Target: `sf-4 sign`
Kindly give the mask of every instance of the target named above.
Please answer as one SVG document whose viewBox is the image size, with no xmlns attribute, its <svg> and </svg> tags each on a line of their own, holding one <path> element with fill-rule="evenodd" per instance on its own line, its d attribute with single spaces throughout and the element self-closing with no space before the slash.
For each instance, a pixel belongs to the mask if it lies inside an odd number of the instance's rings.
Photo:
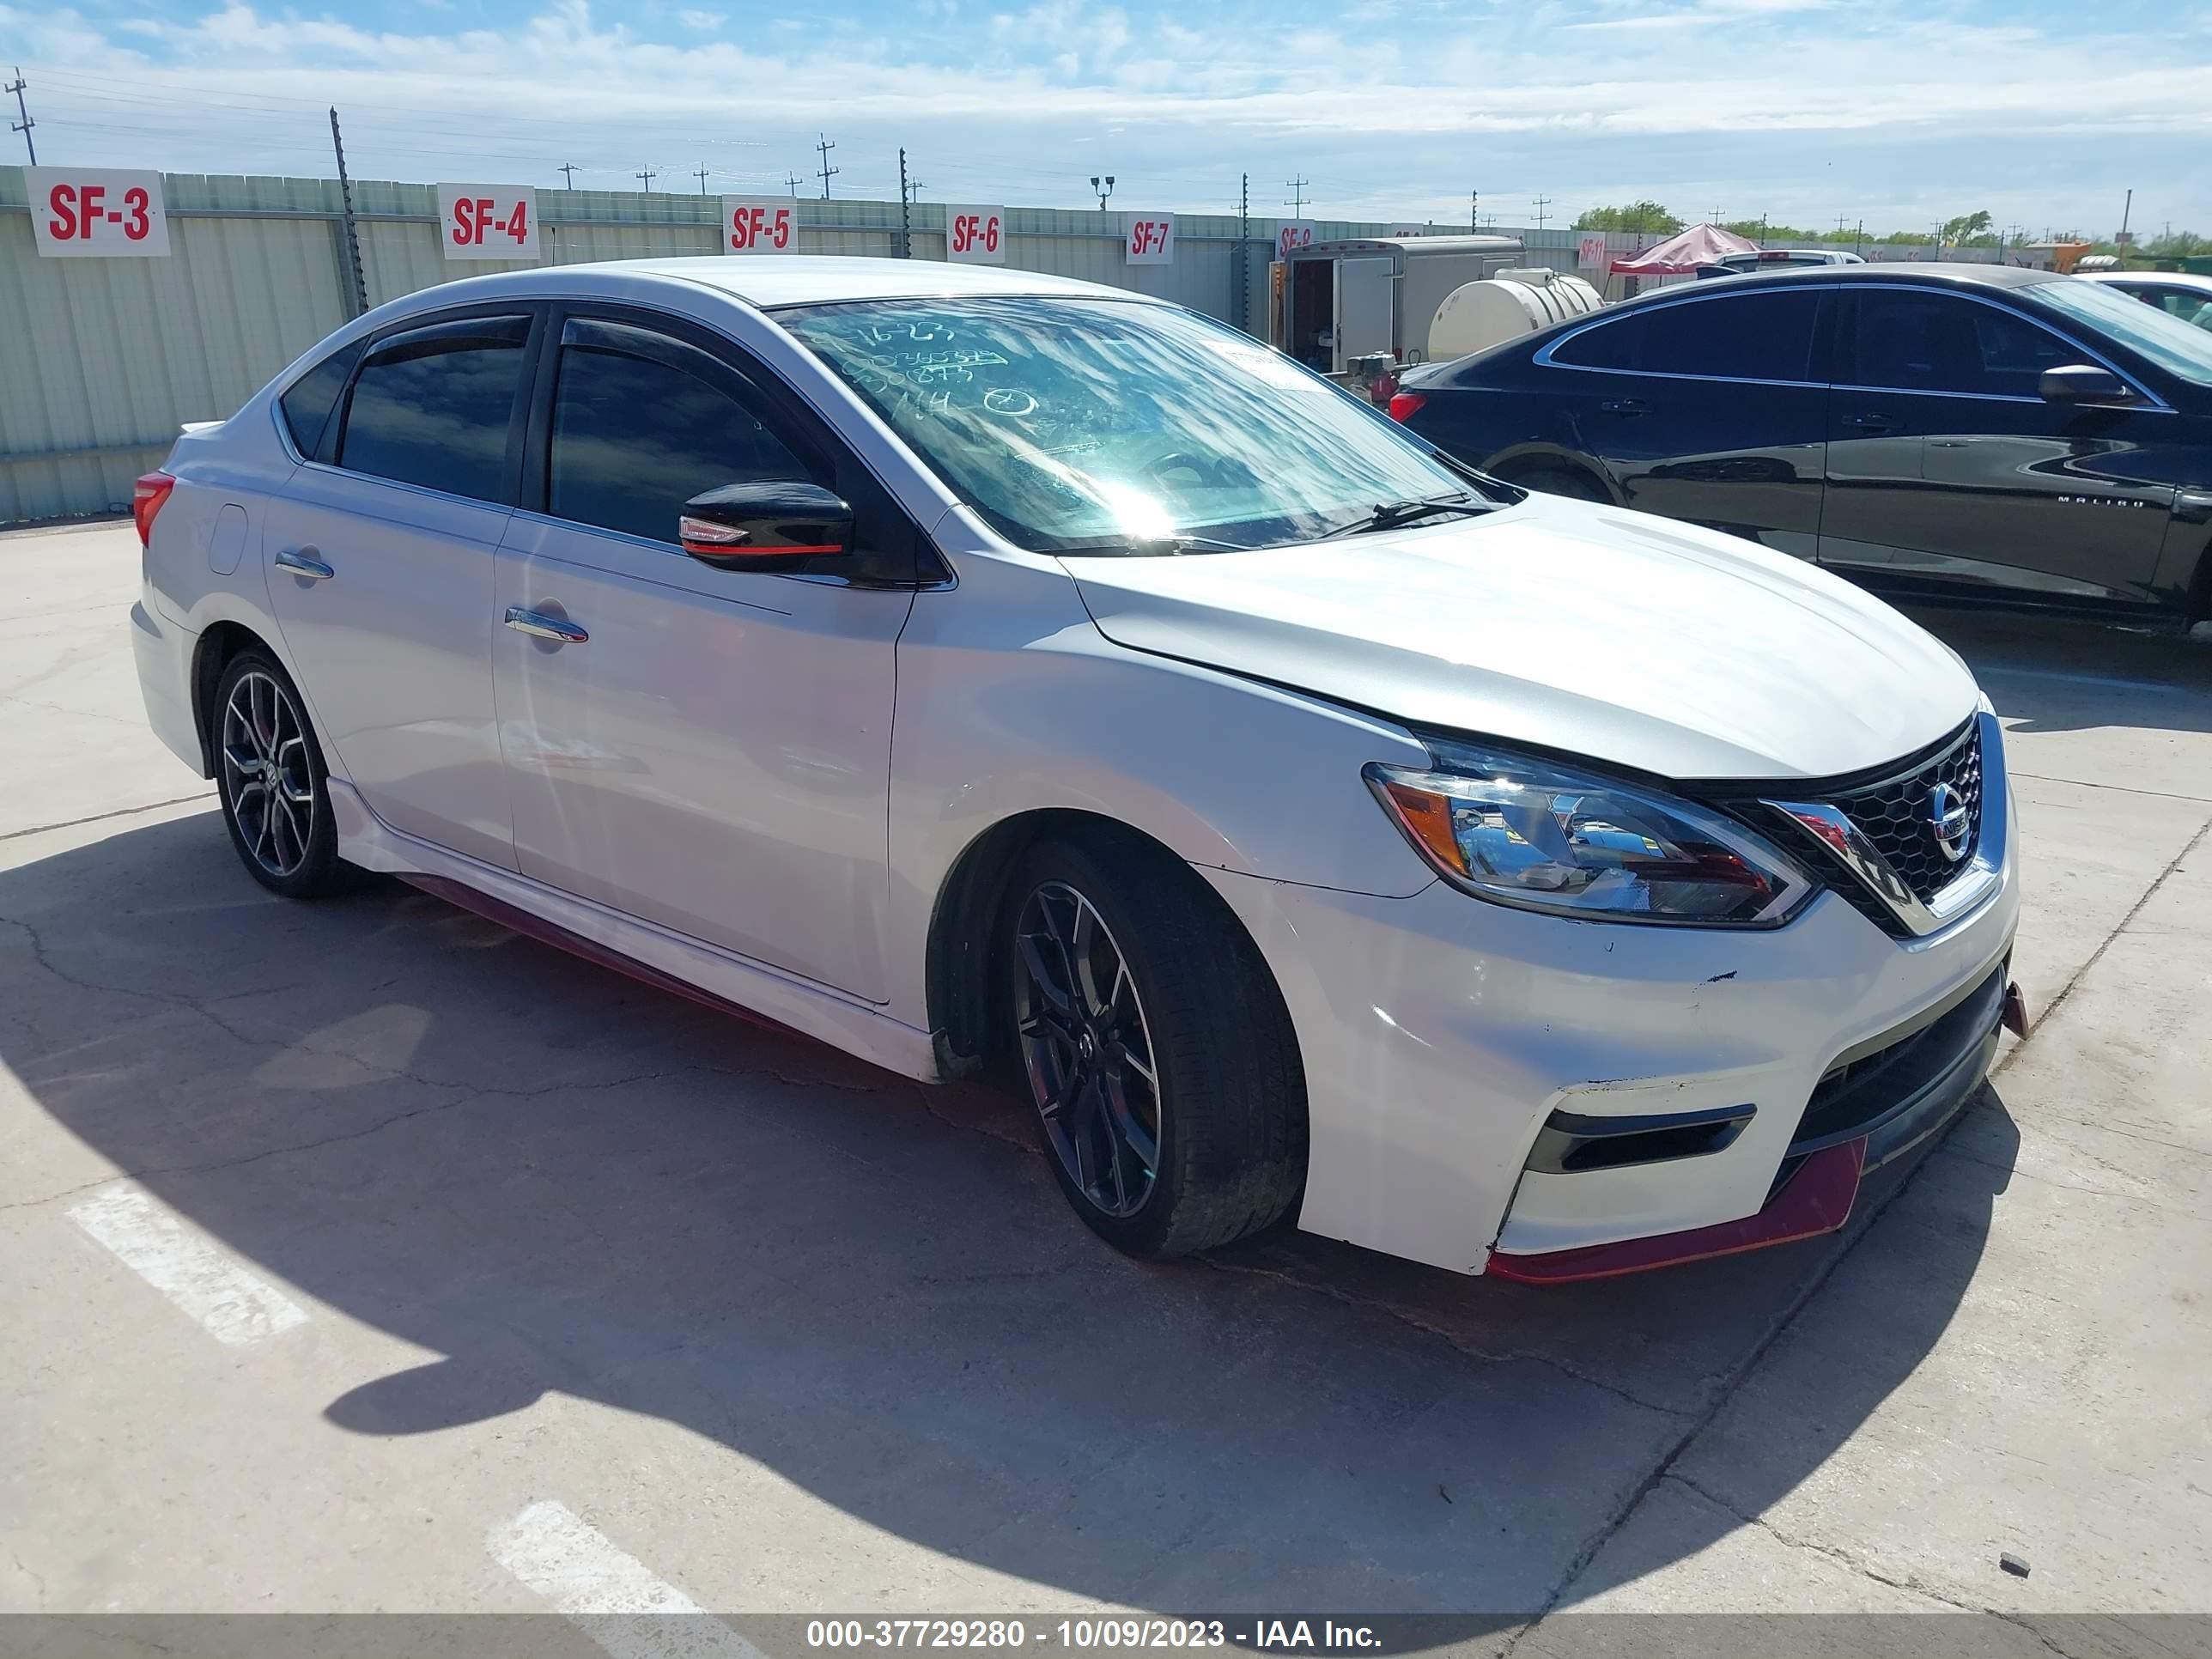
<svg viewBox="0 0 2212 1659">
<path fill-rule="evenodd" d="M 947 206 L 945 212 L 947 258 L 955 262 L 1000 264 L 1006 263 L 1004 209 L 998 206 Z"/>
<path fill-rule="evenodd" d="M 537 260 L 540 251 L 535 190 L 529 186 L 441 183 L 437 185 L 441 244 L 447 260 Z"/>
<path fill-rule="evenodd" d="M 790 253 L 797 252 L 795 205 L 792 199 L 784 198 L 725 196 L 722 199 L 721 252 L 731 255 Z"/>
<path fill-rule="evenodd" d="M 1173 263 L 1174 220 L 1172 214 L 1133 214 L 1124 215 L 1125 265 L 1168 264 Z"/>
<path fill-rule="evenodd" d="M 35 167 L 24 168 L 37 252 L 46 258 L 167 256 L 170 250 L 160 173 L 152 171 Z"/>
</svg>

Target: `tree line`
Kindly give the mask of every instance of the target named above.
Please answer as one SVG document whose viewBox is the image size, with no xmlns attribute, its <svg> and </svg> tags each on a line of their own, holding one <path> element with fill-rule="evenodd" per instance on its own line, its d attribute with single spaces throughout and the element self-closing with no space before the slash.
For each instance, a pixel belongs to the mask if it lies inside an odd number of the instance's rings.
<svg viewBox="0 0 2212 1659">
<path fill-rule="evenodd" d="M 1999 247 L 2003 240 L 1989 210 L 1978 210 L 1949 218 L 1939 227 L 1868 234 L 1862 228 L 1802 228 L 1758 218 L 1726 221 L 1723 228 L 1751 240 L 1764 242 L 1907 245 L 1936 243 L 1944 247 Z M 1625 204 L 1585 210 L 1572 223 L 1575 230 L 1670 235 L 1686 228 L 1686 221 L 1659 203 L 1647 200 Z M 2212 252 L 2212 239 L 2186 230 L 2167 232 L 2141 243 L 2138 250 L 2154 256 L 2176 258 Z M 2109 249 L 2104 240 L 2058 231 L 2050 240 L 2088 241 Z"/>
</svg>

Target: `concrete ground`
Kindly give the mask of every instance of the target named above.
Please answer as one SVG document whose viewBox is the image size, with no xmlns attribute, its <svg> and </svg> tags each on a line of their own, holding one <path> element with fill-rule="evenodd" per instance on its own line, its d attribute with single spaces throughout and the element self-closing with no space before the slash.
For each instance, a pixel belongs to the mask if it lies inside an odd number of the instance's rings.
<svg viewBox="0 0 2212 1659">
<path fill-rule="evenodd" d="M 1582 1611 L 2000 1611 L 2028 1650 L 2130 1651 L 2148 1615 L 2212 1608 L 2212 648 L 2078 625 L 1930 616 L 1982 676 L 2010 732 L 2028 902 L 2015 963 L 2039 1025 L 1936 1152 L 1869 1193 L 1837 1237 L 1644 1278 L 1549 1291 L 1459 1278 L 1292 1234 L 1178 1266 L 1139 1267 L 1099 1246 L 1066 1212 L 1013 1103 L 918 1086 L 631 984 L 396 886 L 317 907 L 274 902 L 237 870 L 208 792 L 143 729 L 125 629 L 138 552 L 127 525 L 0 537 L 0 1612 L 567 1611 L 668 1593 L 726 1613 L 1273 1609 L 1453 1613 L 1438 1639 L 1562 1652 Z"/>
</svg>

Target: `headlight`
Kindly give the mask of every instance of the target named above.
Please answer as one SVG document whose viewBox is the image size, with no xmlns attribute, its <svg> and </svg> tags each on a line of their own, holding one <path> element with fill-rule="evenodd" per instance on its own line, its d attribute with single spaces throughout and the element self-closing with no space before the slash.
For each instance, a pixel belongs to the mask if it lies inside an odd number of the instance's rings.
<svg viewBox="0 0 2212 1659">
<path fill-rule="evenodd" d="M 1451 883 L 1478 896 L 1528 909 L 1594 920 L 1700 926 L 1776 927 L 1787 921 L 1814 890 L 1811 878 L 1785 854 L 1746 828 L 1692 803 L 1536 758 L 1431 738 L 1431 771 L 1370 763 L 1364 771 L 1371 789 L 1417 851 Z"/>
</svg>

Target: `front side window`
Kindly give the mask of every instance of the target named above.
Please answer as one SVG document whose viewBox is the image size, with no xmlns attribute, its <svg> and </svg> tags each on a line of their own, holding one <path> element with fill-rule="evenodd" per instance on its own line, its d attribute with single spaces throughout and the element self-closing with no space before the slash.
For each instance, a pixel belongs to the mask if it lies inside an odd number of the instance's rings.
<svg viewBox="0 0 2212 1659">
<path fill-rule="evenodd" d="M 1009 295 L 868 302 L 793 308 L 776 319 L 838 374 L 998 532 L 1030 550 L 1135 554 L 1197 550 L 1197 540 L 1241 549 L 1308 540 L 1370 518 L 1378 504 L 1446 497 L 1479 501 L 1470 482 L 1380 415 L 1262 343 L 1189 313 L 1142 301 Z"/>
<path fill-rule="evenodd" d="M 471 318 L 438 324 L 380 341 L 362 363 L 349 400 L 337 464 L 349 470 L 489 502 L 508 499 L 507 444 L 525 362 L 529 318 Z"/>
<path fill-rule="evenodd" d="M 2114 340 L 2173 375 L 2198 386 L 2212 386 L 2212 330 L 2195 327 L 2158 307 L 2146 307 L 2099 283 L 2061 279 L 2035 285 L 2026 292 L 2028 300 L 2094 333 Z"/>
<path fill-rule="evenodd" d="M 1787 292 L 1727 293 L 1689 301 L 1652 305 L 1571 337 L 1553 349 L 1553 362 L 1571 366 L 1699 377 L 1803 383 L 1814 380 L 1814 351 L 1822 290 L 1796 288 Z"/>
<path fill-rule="evenodd" d="M 1947 293 L 1868 289 L 1858 291 L 1851 360 L 1838 377 L 1844 383 L 1865 387 L 1984 396 L 2037 397 L 2043 370 L 2080 362 L 2082 355 L 2058 337 L 2006 309 Z"/>
<path fill-rule="evenodd" d="M 666 336 L 618 324 L 575 319 L 565 325 L 558 368 L 548 465 L 548 511 L 557 518 L 673 544 L 684 502 L 702 492 L 733 483 L 809 480 L 815 474 L 748 410 L 740 376 L 708 352 Z"/>
</svg>

